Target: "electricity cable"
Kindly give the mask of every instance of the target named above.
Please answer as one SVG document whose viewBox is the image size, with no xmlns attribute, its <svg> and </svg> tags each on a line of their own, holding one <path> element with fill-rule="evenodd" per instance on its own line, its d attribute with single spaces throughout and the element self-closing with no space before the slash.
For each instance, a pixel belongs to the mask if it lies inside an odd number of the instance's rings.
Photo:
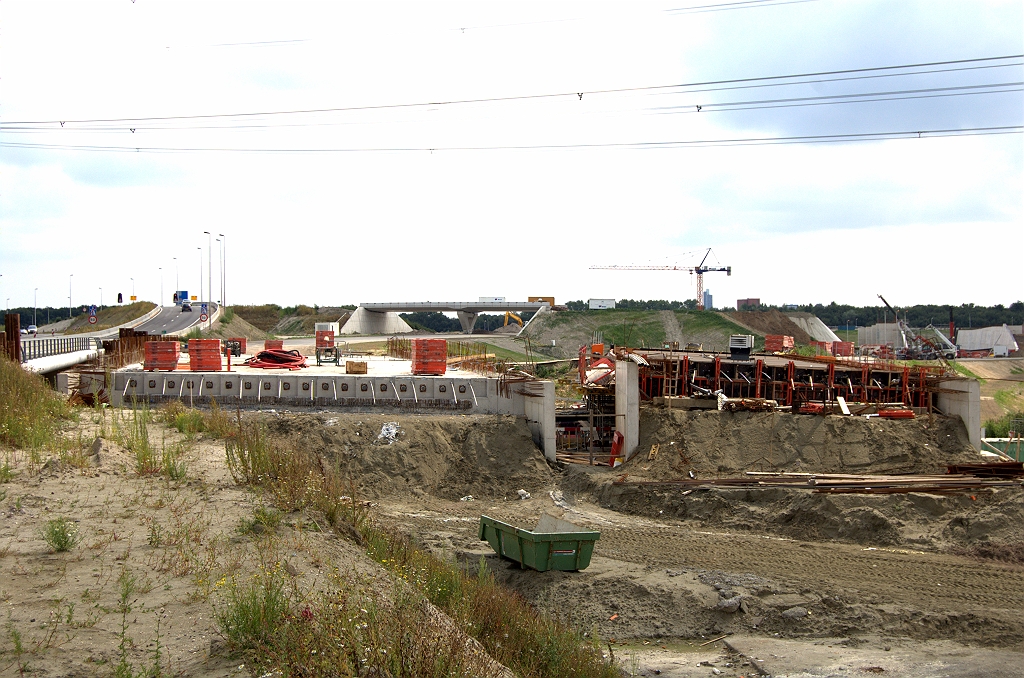
<svg viewBox="0 0 1024 678">
<path fill-rule="evenodd" d="M 6 125 L 55 125 L 109 123 L 119 123 L 261 117 L 267 116 L 310 114 L 393 109 L 402 109 L 431 106 L 443 106 L 575 97 L 620 93 L 648 91 L 659 91 L 704 86 L 776 81 L 825 76 L 899 70 L 961 64 L 1001 61 L 1024 58 L 1024 54 L 874 67 L 771 76 L 716 80 L 687 83 L 553 93 L 436 101 L 290 110 L 170 116 L 154 116 L 65 120 L 11 121 Z"/>
</svg>

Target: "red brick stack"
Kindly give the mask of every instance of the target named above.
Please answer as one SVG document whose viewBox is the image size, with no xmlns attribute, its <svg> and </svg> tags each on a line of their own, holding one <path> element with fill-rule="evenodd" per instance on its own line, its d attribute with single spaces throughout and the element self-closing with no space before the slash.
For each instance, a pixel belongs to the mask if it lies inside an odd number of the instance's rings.
<svg viewBox="0 0 1024 678">
<path fill-rule="evenodd" d="M 170 371 L 176 370 L 181 350 L 179 341 L 149 341 L 144 343 L 144 369 L 148 371 L 155 371 L 159 370 Z"/>
<path fill-rule="evenodd" d="M 765 335 L 765 351 L 775 353 L 784 351 L 795 347 L 794 337 L 786 335 Z"/>
<path fill-rule="evenodd" d="M 222 371 L 220 339 L 190 339 L 188 343 L 189 361 L 189 370 L 199 372 Z"/>
<path fill-rule="evenodd" d="M 854 355 L 854 342 L 844 341 L 836 341 L 832 343 L 832 354 L 836 356 L 847 357 Z"/>
<path fill-rule="evenodd" d="M 334 330 L 329 331 L 317 330 L 315 333 L 316 348 L 333 348 L 335 344 Z"/>
<path fill-rule="evenodd" d="M 447 367 L 447 342 L 443 339 L 412 339 L 411 357 L 412 361 L 412 374 L 417 375 L 444 375 Z"/>
</svg>

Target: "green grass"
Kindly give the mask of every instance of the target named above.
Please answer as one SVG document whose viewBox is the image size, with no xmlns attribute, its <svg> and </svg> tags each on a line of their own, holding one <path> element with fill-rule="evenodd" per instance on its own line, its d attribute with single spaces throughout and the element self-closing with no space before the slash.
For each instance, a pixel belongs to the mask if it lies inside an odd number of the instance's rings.
<svg viewBox="0 0 1024 678">
<path fill-rule="evenodd" d="M 22 449 L 37 449 L 53 447 L 56 443 L 60 427 L 64 421 L 72 418 L 72 411 L 63 399 L 49 387 L 43 377 L 26 372 L 19 364 L 10 361 L 5 355 L 0 355 L 0 443 Z"/>
<path fill-rule="evenodd" d="M 528 362 L 530 359 L 525 352 L 520 352 L 488 343 L 484 343 L 487 352 L 495 354 L 496 358 L 521 363 Z M 538 360 L 535 356 L 533 360 Z"/>
<path fill-rule="evenodd" d="M 963 376 L 975 379 L 981 384 L 985 384 L 986 380 L 980 377 L 975 373 L 961 363 L 955 361 L 950 363 L 955 371 Z"/>
</svg>

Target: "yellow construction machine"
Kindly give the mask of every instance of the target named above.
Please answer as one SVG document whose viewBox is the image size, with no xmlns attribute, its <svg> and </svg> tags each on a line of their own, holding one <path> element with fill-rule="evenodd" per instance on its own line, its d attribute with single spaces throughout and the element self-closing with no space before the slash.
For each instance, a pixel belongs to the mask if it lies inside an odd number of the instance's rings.
<svg viewBox="0 0 1024 678">
<path fill-rule="evenodd" d="M 512 319 L 515 322 L 521 327 L 524 325 L 523 321 L 521 317 L 515 313 L 511 311 L 506 311 L 505 316 L 504 322 L 504 326 L 507 326 Z"/>
</svg>

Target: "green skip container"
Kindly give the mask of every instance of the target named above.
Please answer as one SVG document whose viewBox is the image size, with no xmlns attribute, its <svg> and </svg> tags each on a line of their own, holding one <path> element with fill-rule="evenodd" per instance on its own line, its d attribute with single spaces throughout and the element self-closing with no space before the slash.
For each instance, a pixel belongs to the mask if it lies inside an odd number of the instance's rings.
<svg viewBox="0 0 1024 678">
<path fill-rule="evenodd" d="M 488 542 L 499 556 L 519 563 L 522 568 L 528 567 L 538 571 L 556 570 L 567 571 L 579 571 L 589 566 L 595 543 L 601 537 L 599 532 L 582 530 L 574 524 L 546 514 L 541 517 L 533 531 L 525 530 L 483 515 L 480 520 L 479 539 Z"/>
</svg>

